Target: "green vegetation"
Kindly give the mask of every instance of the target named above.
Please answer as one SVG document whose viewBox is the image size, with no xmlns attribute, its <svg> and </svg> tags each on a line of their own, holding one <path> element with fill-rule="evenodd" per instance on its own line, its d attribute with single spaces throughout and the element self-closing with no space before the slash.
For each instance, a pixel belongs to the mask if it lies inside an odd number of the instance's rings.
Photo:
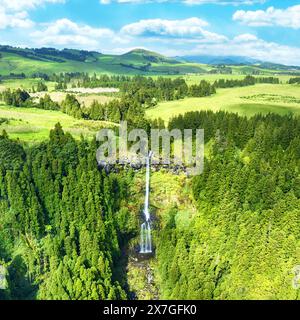
<svg viewBox="0 0 300 320">
<path fill-rule="evenodd" d="M 215 111 L 222 110 L 230 112 L 236 112 L 242 115 L 251 116 L 258 113 L 266 114 L 270 112 L 281 114 L 287 114 L 291 112 L 299 115 L 299 104 L 296 99 L 300 99 L 300 91 L 296 86 L 290 85 L 256 84 L 257 85 L 246 87 L 236 88 L 218 89 L 216 94 L 210 97 L 196 98 L 187 98 L 172 102 L 160 102 L 157 107 L 146 110 L 146 115 L 152 119 L 159 117 L 166 121 L 167 121 L 174 116 L 191 111 L 210 110 Z M 256 99 L 256 95 L 276 95 L 278 99 L 275 101 Z"/>
<path fill-rule="evenodd" d="M 18 74 L 24 73 L 30 75 L 37 73 L 41 70 L 48 74 L 64 72 L 74 72 L 75 70 L 79 72 L 118 74 L 174 74 L 197 73 L 203 72 L 201 66 L 197 64 L 182 63 L 147 51 L 135 50 L 123 55 L 118 56 L 110 55 L 106 55 L 94 52 L 85 52 L 74 50 L 72 53 L 64 51 L 60 51 L 53 49 L 49 50 L 45 48 L 39 49 L 25 49 L 9 48 L 2 46 L 0 50 L 1 55 L 0 64 L 1 75 Z"/>
<path fill-rule="evenodd" d="M 15 299 L 126 299 L 126 292 L 121 288 L 122 278 L 116 280 L 114 271 L 120 257 L 122 244 L 129 239 L 135 225 L 128 211 L 126 215 L 118 211 L 123 208 L 126 195 L 126 177 L 112 175 L 108 176 L 98 171 L 95 157 L 96 147 L 95 142 L 75 141 L 72 136 L 63 132 L 60 125 L 56 125 L 54 130 L 51 130 L 49 142 L 24 150 L 20 144 L 9 139 L 6 134 L 0 135 L 0 170 L 1 174 L 0 187 L 0 217 L 2 227 L 0 231 L 1 246 L 0 257 L 8 265 L 9 279 L 8 297 Z"/>
<path fill-rule="evenodd" d="M 26 106 L 26 101 L 28 101 L 30 97 L 30 96 L 27 91 L 19 89 L 12 91 L 9 88 L 2 93 L 0 97 L 6 104 L 18 107 Z"/>
<path fill-rule="evenodd" d="M 37 87 L 41 80 L 40 78 L 26 78 L 22 79 L 14 79 L 2 80 L 0 83 L 0 91 L 2 91 L 6 89 L 6 88 L 15 89 L 19 88 L 28 91 L 32 90 L 33 87 Z M 48 92 L 54 90 L 55 82 L 51 81 L 47 81 Z"/>
<path fill-rule="evenodd" d="M 139 74 L 150 75 L 172 75 L 201 74 L 208 73 L 213 76 L 222 74 L 247 75 L 293 75 L 298 74 L 300 70 L 294 67 L 267 63 L 252 65 L 233 65 L 229 67 L 222 65 L 209 65 L 187 62 L 180 59 L 169 58 L 154 52 L 141 49 L 136 49 L 122 55 L 108 55 L 90 51 L 68 49 L 58 50 L 51 48 L 30 49 L 16 48 L 8 46 L 0 46 L 0 68 L 2 77 L 13 76 L 14 78 L 38 74 L 42 69 L 44 74 L 81 72 L 103 74 L 120 74 L 135 75 Z"/>
<path fill-rule="evenodd" d="M 120 56 L 104 55 L 89 51 L 0 47 L 0 67 L 3 76 L 1 82 L 0 129 L 0 265 L 7 269 L 8 288 L 0 291 L 0 299 L 252 299 L 299 299 L 299 290 L 292 288 L 293 269 L 300 261 L 300 229 L 298 221 L 300 216 L 300 180 L 299 176 L 300 142 L 300 92 L 297 77 L 276 74 L 270 69 L 263 70 L 262 66 L 209 66 L 185 63 L 143 50 L 135 50 Z M 154 258 L 139 260 L 138 252 L 140 217 L 144 199 L 144 170 L 123 170 L 119 167 L 109 173 L 99 168 L 95 156 L 98 145 L 94 134 L 105 126 L 117 129 L 120 120 L 127 120 L 129 128 L 154 128 L 205 129 L 205 162 L 203 174 L 189 178 L 182 172 L 173 173 L 166 168 L 152 171 L 150 205 L 153 228 Z M 115 90 L 96 93 L 92 89 L 100 87 Z M 98 75 L 103 72 L 124 74 L 120 75 Z M 78 89 L 78 93 L 70 94 L 66 89 Z M 142 77 L 135 74 L 145 74 L 154 76 Z M 177 74 L 203 72 L 202 74 Z"/>
<path fill-rule="evenodd" d="M 300 77 L 296 77 L 292 78 L 289 80 L 289 84 L 300 84 Z"/>
<path fill-rule="evenodd" d="M 214 82 L 214 87 L 219 88 L 224 88 L 241 87 L 253 85 L 256 83 L 262 83 L 279 84 L 279 78 L 269 77 L 254 77 L 249 75 L 244 78 L 240 80 L 238 79 L 219 79 Z"/>
<path fill-rule="evenodd" d="M 78 120 L 60 111 L 45 110 L 34 108 L 20 108 L 0 105 L 0 116 L 9 119 L 0 125 L 0 130 L 6 130 L 12 138 L 19 138 L 20 140 L 28 142 L 32 144 L 38 142 L 48 139 L 50 131 L 59 120 L 65 131 L 66 131 L 78 138 L 82 135 L 91 138 L 103 127 L 111 126 L 113 124 L 103 121 Z"/>
<path fill-rule="evenodd" d="M 173 299 L 298 299 L 298 291 L 292 287 L 293 269 L 299 260 L 300 229 L 298 225 L 300 210 L 299 149 L 300 119 L 292 116 L 268 115 L 249 118 L 230 113 L 190 112 L 169 122 L 169 128 L 205 128 L 207 151 L 205 160 L 204 173 L 189 180 L 183 175 L 174 175 L 163 170 L 153 173 L 151 181 L 151 213 L 155 214 L 153 238 L 156 248 L 156 258 L 146 262 L 137 262 L 130 258 L 126 269 L 125 252 L 129 252 L 138 241 L 139 209 L 143 201 L 144 172 L 122 171 L 108 175 L 98 169 L 95 158 L 96 141 L 75 140 L 58 125 L 50 133 L 50 140 L 24 149 L 20 143 L 9 139 L 5 132 L 0 136 L 0 199 L 1 247 L 0 258 L 8 268 L 8 278 L 9 288 L 6 292 L 6 299 L 123 299 L 135 296 L 140 299 L 154 298 Z M 154 275 L 154 279 L 149 284 L 148 277 Z"/>
<path fill-rule="evenodd" d="M 204 128 L 212 142 L 209 158 L 206 158 L 203 174 L 193 178 L 193 194 L 198 211 L 197 215 L 184 218 L 185 222 L 189 221 L 188 228 L 181 225 L 182 213 L 176 206 L 167 213 L 168 221 L 163 227 L 158 240 L 157 256 L 159 285 L 162 299 L 299 299 L 299 290 L 295 290 L 292 285 L 292 280 L 295 276 L 293 270 L 300 258 L 299 246 L 300 237 L 299 216 L 300 212 L 299 147 L 300 119 L 289 116 L 269 115 L 265 117 L 257 116 L 250 119 L 220 112 L 216 114 L 201 112 L 187 114 L 170 122 L 171 127 L 191 125 Z M 218 135 L 213 133 L 219 128 Z"/>
<path fill-rule="evenodd" d="M 6 105 L 25 108 L 37 108 L 45 110 L 60 111 L 76 119 L 81 119 L 101 121 L 108 121 L 117 124 L 121 121 L 128 120 L 129 126 L 149 129 L 150 123 L 145 118 L 145 109 L 156 104 L 159 100 L 174 100 L 182 98 L 186 96 L 195 96 L 200 97 L 205 96 L 209 96 L 215 93 L 215 88 L 207 81 L 201 80 L 199 84 L 193 84 L 189 88 L 183 79 L 177 78 L 173 80 L 160 77 L 155 80 L 151 78 L 142 77 L 138 76 L 130 78 L 122 77 L 97 77 L 95 74 L 92 78 L 85 74 L 75 74 L 76 77 L 80 77 L 78 84 L 82 81 L 82 84 L 93 87 L 97 84 L 102 83 L 113 83 L 121 88 L 120 98 L 114 99 L 103 104 L 95 100 L 87 107 L 78 100 L 74 95 L 66 94 L 64 99 L 60 104 L 52 100 L 50 94 L 46 94 L 38 100 L 36 95 L 31 93 L 33 97 L 25 90 L 19 88 L 14 90 L 8 88 L 1 93 L 0 97 Z M 57 78 L 58 82 L 66 84 L 66 75 L 54 76 L 52 77 Z M 37 91 L 46 90 L 47 86 L 43 83 L 39 82 L 37 87 Z M 28 134 L 31 130 L 28 128 L 23 128 L 22 132 Z M 163 123 L 160 121 L 159 127 L 164 127 Z M 69 81 L 73 78 L 70 76 Z"/>
</svg>

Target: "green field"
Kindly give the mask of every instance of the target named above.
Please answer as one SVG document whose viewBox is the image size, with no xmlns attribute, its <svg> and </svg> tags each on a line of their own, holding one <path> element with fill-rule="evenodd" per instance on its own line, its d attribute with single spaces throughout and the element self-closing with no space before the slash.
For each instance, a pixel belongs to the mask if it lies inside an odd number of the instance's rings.
<svg viewBox="0 0 300 320">
<path fill-rule="evenodd" d="M 181 62 L 174 63 L 167 60 L 165 61 L 153 62 L 142 56 L 135 54 L 134 52 L 119 56 L 107 55 L 98 55 L 97 60 L 87 61 L 65 60 L 64 62 L 42 61 L 31 59 L 12 53 L 1 53 L 3 57 L 0 60 L 0 69 L 2 75 L 7 75 L 11 73 L 24 73 L 28 75 L 41 71 L 45 73 L 78 72 L 86 72 L 90 74 L 96 73 L 99 74 L 125 74 L 132 75 L 141 74 L 151 76 L 159 75 L 174 76 L 190 74 L 198 74 L 203 75 L 214 68 L 213 66 L 195 63 Z M 255 70 L 266 76 L 276 75 L 277 70 L 259 68 L 252 66 L 230 66 L 234 75 L 229 74 L 228 77 L 243 76 L 247 74 L 252 74 Z M 227 75 L 217 74 L 208 75 L 210 79 L 219 78 L 227 78 Z M 291 77 L 287 74 L 286 78 Z"/>
<path fill-rule="evenodd" d="M 295 85 L 279 84 L 281 85 L 263 84 L 258 84 L 254 86 L 223 89 L 218 89 L 216 94 L 210 97 L 196 98 L 187 98 L 180 100 L 164 102 L 159 103 L 158 106 L 147 110 L 146 115 L 152 119 L 160 117 L 167 122 L 171 118 L 176 115 L 190 111 L 205 110 L 210 110 L 214 111 L 223 110 L 249 116 L 259 113 L 266 114 L 272 112 L 280 114 L 285 114 L 289 113 L 300 114 L 300 87 Z M 99 121 L 78 120 L 59 111 L 51 111 L 32 108 L 19 108 L 0 105 L 0 118 L 5 118 L 10 120 L 0 126 L 0 130 L 5 129 L 12 138 L 18 138 L 25 141 L 34 143 L 49 138 L 49 132 L 57 122 L 60 122 L 65 130 L 71 133 L 78 138 L 81 134 L 88 137 L 92 137 L 100 128 L 110 123 Z M 81 97 L 87 106 L 96 95 Z M 30 81 L 22 80 L 22 87 L 32 84 Z M 21 82 L 17 81 L 13 87 L 19 87 Z M 99 99 L 110 97 L 103 97 L 99 96 Z M 53 91 L 52 95 L 58 94 Z"/>
<path fill-rule="evenodd" d="M 27 90 L 31 90 L 33 86 L 34 87 L 36 88 L 38 83 L 41 82 L 41 79 L 35 78 L 27 78 L 23 79 L 15 79 L 3 80 L 0 84 L 0 91 L 2 91 L 6 89 L 7 88 L 15 89 L 19 88 Z M 47 86 L 49 91 L 50 91 L 54 90 L 55 84 L 57 83 L 48 81 L 46 82 L 45 82 Z"/>
<path fill-rule="evenodd" d="M 195 74 L 179 75 L 163 75 L 164 78 L 168 78 L 175 79 L 179 77 L 184 79 L 188 85 L 199 84 L 200 80 L 205 80 L 213 84 L 217 80 L 221 79 L 230 80 L 241 80 L 245 78 L 245 74 L 199 74 Z M 0 91 L 4 90 L 5 88 L 9 88 L 13 89 L 20 88 L 27 90 L 31 90 L 34 85 L 35 88 L 41 79 L 36 78 L 27 78 L 23 79 L 17 79 L 3 80 L 0 84 Z M 280 75 L 276 76 L 282 84 L 285 84 L 293 77 L 288 75 Z M 43 81 L 47 86 L 49 92 L 55 91 L 55 82 L 47 81 Z M 152 78 L 156 79 L 162 75 L 153 75 Z M 264 77 L 260 75 L 254 77 Z"/>
<path fill-rule="evenodd" d="M 111 126 L 111 123 L 102 121 L 78 120 L 59 111 L 54 111 L 31 108 L 12 107 L 8 106 L 0 105 L 0 118 L 4 118 L 8 119 L 8 123 L 3 123 L 0 127 L 0 131 L 6 130 L 11 138 L 19 138 L 20 140 L 33 143 L 48 139 L 50 130 L 53 129 L 56 123 L 60 122 L 64 130 L 71 133 L 74 137 L 78 138 L 82 135 L 89 138 L 94 136 L 98 130 L 105 126 Z"/>
<path fill-rule="evenodd" d="M 238 113 L 242 115 L 251 116 L 258 113 L 266 114 L 272 112 L 283 115 L 289 113 L 300 114 L 300 86 L 286 84 L 287 76 L 281 76 L 280 80 L 283 84 L 257 84 L 253 86 L 218 89 L 216 94 L 212 96 L 200 98 L 187 98 L 179 100 L 164 102 L 160 102 L 157 106 L 146 111 L 147 117 L 153 119 L 160 117 L 166 122 L 174 116 L 185 113 L 189 111 L 210 110 L 215 111 L 222 110 L 230 112 Z M 106 122 L 96 121 L 78 120 L 59 111 L 52 111 L 30 108 L 17 108 L 0 105 L 0 118 L 4 118 L 9 119 L 9 122 L 4 123 L 0 126 L 0 130 L 4 129 L 9 133 L 12 138 L 18 138 L 25 141 L 34 143 L 48 138 L 50 129 L 52 129 L 57 122 L 60 122 L 65 130 L 71 133 L 76 137 L 83 135 L 89 137 L 93 136 L 100 128 L 107 124 Z M 23 88 L 28 90 L 37 85 L 39 79 L 25 78 L 27 79 L 9 80 L 3 81 L 0 85 L 0 91 L 6 88 Z M 194 83 L 198 83 L 203 79 L 212 82 L 220 78 L 231 79 L 242 79 L 245 75 L 202 75 L 196 74 L 183 76 L 189 85 Z M 94 99 L 104 104 L 116 96 L 107 96 L 99 94 L 76 94 L 77 99 L 88 107 Z M 52 99 L 60 103 L 65 97 L 66 93 L 54 91 L 54 82 L 46 82 Z M 37 100 L 40 93 L 36 93 Z"/>
<path fill-rule="evenodd" d="M 153 62 L 149 65 L 149 60 L 142 55 L 138 55 L 134 52 L 119 56 L 107 55 L 98 54 L 94 60 L 80 61 L 66 59 L 62 62 L 48 61 L 41 61 L 26 57 L 14 53 L 0 52 L 2 56 L 0 60 L 0 69 L 2 75 L 7 75 L 11 73 L 17 73 L 15 74 L 25 73 L 27 76 L 37 72 L 50 73 L 75 72 L 85 72 L 91 74 L 95 73 L 100 74 L 127 74 L 131 75 L 140 74 L 175 74 L 196 73 L 205 72 L 200 64 L 184 63 L 170 63 L 169 61 Z"/>
<path fill-rule="evenodd" d="M 0 44 L 0 74 L 4 75 L 25 73 L 28 77 L 34 73 L 41 72 L 49 74 L 67 72 L 85 72 L 91 74 L 95 73 L 100 74 L 123 74 L 132 75 L 141 74 L 150 76 L 161 75 L 167 76 L 172 75 L 201 74 L 205 74 L 211 71 L 216 72 L 222 71 L 223 65 L 213 65 L 189 62 L 179 58 L 170 58 L 155 52 L 141 49 L 135 49 L 121 55 L 103 54 L 91 51 L 87 51 L 83 54 L 81 51 L 68 49 L 62 50 L 51 50 L 44 48 L 39 50 L 26 48 L 26 49 L 2 46 Z M 230 65 L 226 67 L 235 75 L 259 74 L 268 76 L 269 75 L 300 73 L 300 70 L 291 67 L 269 63 L 251 65 Z"/>
<path fill-rule="evenodd" d="M 297 114 L 300 114 L 300 86 L 296 86 L 283 84 L 278 85 L 266 84 L 258 84 L 254 86 L 234 88 L 218 89 L 216 94 L 210 97 L 196 98 L 186 98 L 181 100 L 164 102 L 159 103 L 157 107 L 149 109 L 146 113 L 148 117 L 153 119 L 159 117 L 166 121 L 167 121 L 174 116 L 190 111 L 210 110 L 215 111 L 222 110 L 230 112 L 238 113 L 242 115 L 251 116 L 258 113 L 266 114 L 267 113 L 272 112 L 280 114 L 286 114 L 290 112 Z"/>
<path fill-rule="evenodd" d="M 240 73 L 237 68 L 236 73 L 230 74 L 193 74 L 182 76 L 182 78 L 184 78 L 188 85 L 197 84 L 202 80 L 205 80 L 211 83 L 213 83 L 217 80 L 221 79 L 230 80 L 241 80 L 245 78 L 245 74 Z M 267 71 L 265 75 L 254 75 L 254 77 L 273 76 L 277 78 L 284 84 L 288 82 L 292 77 L 293 76 L 287 75 L 280 75 L 268 74 Z M 176 76 L 172 76 L 172 78 L 176 78 Z"/>
</svg>

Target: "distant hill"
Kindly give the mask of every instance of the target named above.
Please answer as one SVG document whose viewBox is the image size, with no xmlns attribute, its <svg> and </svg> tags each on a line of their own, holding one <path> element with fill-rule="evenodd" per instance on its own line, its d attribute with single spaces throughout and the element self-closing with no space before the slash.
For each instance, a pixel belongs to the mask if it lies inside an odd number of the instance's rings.
<svg viewBox="0 0 300 320">
<path fill-rule="evenodd" d="M 124 54 L 118 55 L 103 54 L 95 51 L 68 49 L 59 50 L 54 48 L 22 48 L 0 45 L 0 76 L 15 75 L 21 74 L 30 75 L 38 73 L 45 73 L 50 74 L 64 72 L 79 72 L 117 74 L 127 74 L 132 75 L 136 74 L 147 75 L 177 75 L 197 73 L 219 72 L 222 65 L 222 72 L 226 72 L 225 65 L 229 69 L 234 66 L 238 66 L 241 73 L 259 74 L 261 71 L 270 70 L 270 73 L 296 73 L 300 71 L 300 67 L 286 66 L 239 56 L 190 56 L 170 58 L 158 53 L 142 49 L 134 49 Z"/>
<path fill-rule="evenodd" d="M 281 71 L 300 71 L 300 66 L 291 66 L 279 64 L 268 62 L 262 62 L 258 63 L 258 65 L 259 67 L 265 69 L 269 69 Z"/>
<path fill-rule="evenodd" d="M 201 55 L 197 56 L 184 56 L 180 58 L 182 59 L 189 62 L 200 63 L 212 65 L 242 65 L 240 64 L 249 65 L 260 62 L 257 60 L 241 56 L 218 56 L 204 55 Z"/>
<path fill-rule="evenodd" d="M 189 62 L 206 64 L 216 66 L 220 65 L 235 66 L 254 66 L 258 68 L 271 70 L 286 71 L 300 71 L 300 66 L 289 66 L 281 64 L 278 64 L 270 62 L 266 62 L 251 58 L 242 56 L 222 56 L 200 55 L 198 56 L 183 56 L 179 58 L 181 61 L 185 61 Z"/>
<path fill-rule="evenodd" d="M 136 49 L 121 55 L 110 55 L 92 51 L 69 49 L 58 50 L 53 48 L 41 48 L 37 49 L 25 48 L 20 48 L 8 46 L 0 46 L 0 75 L 17 74 L 23 73 L 27 74 L 31 74 L 39 72 L 49 73 L 66 72 L 90 72 L 120 74 L 168 74 L 172 75 L 181 74 L 206 72 L 198 64 L 184 63 L 175 59 L 166 57 L 160 54 L 142 49 Z"/>
<path fill-rule="evenodd" d="M 146 62 L 155 63 L 161 63 L 178 64 L 182 62 L 172 58 L 169 58 L 158 53 L 142 49 L 135 49 L 131 51 L 120 56 L 122 58 L 130 59 L 134 61 L 140 60 L 143 62 L 148 61 Z"/>
</svg>

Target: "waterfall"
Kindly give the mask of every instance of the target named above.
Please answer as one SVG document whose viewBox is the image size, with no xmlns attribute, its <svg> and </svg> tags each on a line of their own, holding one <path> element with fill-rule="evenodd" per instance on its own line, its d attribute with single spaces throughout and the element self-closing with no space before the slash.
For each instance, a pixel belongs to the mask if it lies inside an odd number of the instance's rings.
<svg viewBox="0 0 300 320">
<path fill-rule="evenodd" d="M 141 234 L 140 249 L 140 253 L 152 253 L 151 233 L 151 228 L 150 221 L 147 221 L 141 225 Z"/>
<path fill-rule="evenodd" d="M 146 188 L 145 192 L 144 213 L 145 222 L 141 225 L 141 230 L 140 249 L 140 253 L 152 253 L 151 232 L 151 225 L 149 207 L 149 203 L 150 181 L 150 165 L 152 154 L 151 150 L 146 160 Z"/>
</svg>

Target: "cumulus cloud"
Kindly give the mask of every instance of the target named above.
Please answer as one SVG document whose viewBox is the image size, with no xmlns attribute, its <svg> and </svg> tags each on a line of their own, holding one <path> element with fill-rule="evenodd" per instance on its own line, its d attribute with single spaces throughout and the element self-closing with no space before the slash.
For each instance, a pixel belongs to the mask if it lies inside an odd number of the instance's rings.
<svg viewBox="0 0 300 320">
<path fill-rule="evenodd" d="M 11 28 L 23 28 L 25 29 L 33 27 L 35 24 L 29 17 L 28 10 L 33 9 L 39 6 L 49 3 L 64 3 L 65 0 L 0 0 L 0 29 Z"/>
<path fill-rule="evenodd" d="M 300 48 L 283 45 L 273 42 L 269 42 L 259 38 L 255 34 L 247 33 L 238 35 L 230 39 L 223 35 L 208 31 L 209 25 L 204 19 L 194 18 L 179 20 L 148 19 L 125 25 L 120 30 L 115 31 L 105 28 L 95 28 L 88 25 L 76 23 L 68 19 L 61 19 L 48 24 L 38 25 L 38 31 L 32 32 L 30 36 L 35 46 L 39 46 L 70 47 L 91 50 L 99 50 L 103 52 L 109 53 L 125 52 L 128 48 L 145 47 L 162 53 L 170 56 L 187 55 L 234 55 L 245 56 L 265 61 L 299 65 L 300 57 Z"/>
<path fill-rule="evenodd" d="M 105 28 L 94 28 L 90 26 L 86 25 L 80 25 L 68 19 L 60 19 L 53 22 L 54 23 L 45 24 L 43 29 L 31 33 L 31 36 L 34 40 L 36 44 L 41 45 L 51 45 L 64 46 L 71 45 L 74 47 L 83 47 L 88 50 L 91 49 L 98 48 L 101 40 L 106 39 L 110 39 L 114 36 L 114 32 L 112 30 Z"/>
<path fill-rule="evenodd" d="M 4 9 L 0 7 L 0 29 L 11 28 L 29 28 L 33 27 L 34 23 L 34 22 L 29 19 L 26 11 L 24 11 L 13 13 L 7 13 Z"/>
<path fill-rule="evenodd" d="M 300 48 L 280 44 L 263 40 L 259 38 L 254 34 L 246 33 L 238 35 L 230 39 L 222 34 L 216 34 L 207 30 L 210 26 L 206 21 L 196 18 L 192 18 L 181 20 L 171 20 L 155 19 L 143 20 L 123 26 L 119 33 L 132 37 L 132 41 L 145 44 L 153 50 L 157 50 L 163 53 L 171 56 L 184 55 L 219 55 L 223 56 L 234 55 L 244 56 L 254 58 L 259 60 L 268 61 L 286 64 L 292 64 L 299 65 L 300 57 Z"/>
<path fill-rule="evenodd" d="M 259 60 L 279 63 L 286 64 L 299 65 L 300 57 L 300 48 L 283 45 L 273 42 L 269 42 L 258 38 L 254 35 L 250 34 L 242 34 L 234 38 L 222 43 L 200 44 L 196 45 L 193 49 L 184 54 L 205 54 L 225 56 L 232 55 L 236 55 L 254 58 Z"/>
<path fill-rule="evenodd" d="M 0 7 L 5 10 L 8 11 L 19 11 L 23 10 L 32 9 L 45 4 L 63 3 L 66 1 L 64 0 L 0 0 Z"/>
<path fill-rule="evenodd" d="M 254 34 L 250 34 L 246 33 L 248 34 L 242 34 L 235 37 L 233 38 L 234 42 L 239 43 L 247 42 L 256 41 L 258 40 L 257 36 L 253 35 Z"/>
<path fill-rule="evenodd" d="M 161 38 L 181 38 L 194 39 L 208 41 L 222 41 L 227 38 L 223 36 L 203 29 L 209 25 L 206 21 L 194 17 L 189 19 L 177 20 L 151 19 L 141 20 L 137 22 L 126 25 L 122 27 L 121 32 L 123 34 L 131 36 L 145 37 L 152 38 L 150 37 Z"/>
<path fill-rule="evenodd" d="M 189 5 L 195 5 L 210 4 L 231 5 L 237 6 L 238 5 L 251 5 L 259 3 L 263 3 L 267 1 L 265 0 L 176 0 L 146 0 L 100 0 L 100 3 L 106 5 L 112 3 L 142 3 L 146 3 L 167 2 L 182 2 Z"/>
<path fill-rule="evenodd" d="M 141 20 L 137 22 L 130 24 L 124 26 L 121 30 L 122 32 L 137 36 L 144 35 L 153 34 L 157 35 L 178 36 L 193 36 L 199 34 L 203 29 L 201 28 L 208 26 L 207 22 L 201 19 L 195 17 L 183 20 L 175 20 L 153 19 L 149 19 Z"/>
<path fill-rule="evenodd" d="M 264 10 L 249 11 L 239 10 L 235 12 L 233 16 L 233 20 L 238 21 L 250 26 L 278 26 L 292 28 L 296 29 L 300 29 L 300 5 L 296 5 L 283 9 L 277 9 L 273 7 L 269 7 L 268 9 Z"/>
<path fill-rule="evenodd" d="M 191 5 L 211 4 L 230 5 L 238 6 L 239 5 L 251 5 L 255 4 L 260 3 L 260 4 L 265 3 L 266 0 L 224 0 L 183 0 L 184 3 Z"/>
</svg>

